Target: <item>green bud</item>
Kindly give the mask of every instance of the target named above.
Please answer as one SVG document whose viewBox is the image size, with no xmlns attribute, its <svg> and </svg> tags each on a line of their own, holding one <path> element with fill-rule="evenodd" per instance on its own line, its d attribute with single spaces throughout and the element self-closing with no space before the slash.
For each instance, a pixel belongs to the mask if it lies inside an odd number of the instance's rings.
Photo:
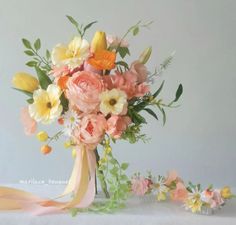
<svg viewBox="0 0 236 225">
<path fill-rule="evenodd" d="M 149 59 L 151 55 L 152 51 L 152 47 L 149 47 L 145 49 L 141 54 L 139 58 L 139 61 L 143 64 L 147 63 L 147 62 Z"/>
</svg>

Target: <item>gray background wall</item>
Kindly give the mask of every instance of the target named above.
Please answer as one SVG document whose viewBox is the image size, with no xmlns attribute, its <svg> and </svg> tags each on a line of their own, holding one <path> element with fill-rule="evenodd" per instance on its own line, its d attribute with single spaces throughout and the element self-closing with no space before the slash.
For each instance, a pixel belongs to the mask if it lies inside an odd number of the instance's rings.
<svg viewBox="0 0 236 225">
<path fill-rule="evenodd" d="M 63 149 L 61 141 L 54 146 L 54 152 L 48 156 L 42 156 L 39 150 L 40 145 L 35 138 L 29 138 L 24 135 L 19 119 L 19 110 L 24 104 L 25 97 L 11 89 L 11 78 L 16 71 L 24 71 L 34 73 L 24 65 L 27 59 L 22 52 L 21 38 L 25 37 L 31 40 L 40 37 L 45 48 L 51 49 L 56 43 L 68 41 L 76 32 L 65 18 L 66 13 L 73 16 L 84 23 L 96 20 L 100 22 L 89 31 L 88 39 L 90 40 L 94 31 L 98 29 L 104 29 L 108 33 L 122 35 L 130 25 L 134 24 L 141 19 L 145 21 L 151 20 L 155 21 L 150 31 L 144 29 L 138 37 L 129 39 L 133 60 L 146 46 L 153 45 L 152 59 L 148 63 L 149 69 L 153 70 L 167 56 L 175 49 L 176 56 L 172 64 L 161 79 L 157 81 L 153 89 L 157 88 L 162 79 L 166 79 L 166 86 L 162 95 L 164 99 L 169 100 L 174 96 L 175 90 L 180 82 L 184 85 L 184 95 L 181 101 L 181 107 L 174 110 L 168 110 L 168 119 L 165 127 L 152 119 L 147 119 L 150 123 L 143 129 L 152 139 L 149 144 L 138 143 L 134 145 L 122 142 L 114 146 L 114 154 L 121 160 L 130 162 L 129 172 L 152 170 L 159 174 L 164 174 L 170 169 L 175 168 L 184 179 L 205 184 L 213 183 L 217 185 L 229 184 L 236 187 L 236 151 L 235 147 L 236 121 L 236 95 L 235 91 L 236 77 L 235 71 L 236 49 L 236 14 L 236 1 L 232 0 L 127 0 L 119 1 L 111 0 L 87 1 L 73 0 L 62 1 L 54 0 L 42 0 L 38 1 L 30 0 L 0 0 L 0 136 L 0 183 L 9 182 L 17 182 L 21 179 L 45 179 L 66 180 L 70 173 L 73 161 L 69 152 Z"/>
</svg>

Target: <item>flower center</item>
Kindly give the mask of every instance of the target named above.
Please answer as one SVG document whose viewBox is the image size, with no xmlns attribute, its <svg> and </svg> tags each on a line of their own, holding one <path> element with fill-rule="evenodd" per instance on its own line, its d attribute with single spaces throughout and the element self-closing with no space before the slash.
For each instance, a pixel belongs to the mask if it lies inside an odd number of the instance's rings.
<svg viewBox="0 0 236 225">
<path fill-rule="evenodd" d="M 47 108 L 51 109 L 52 107 L 52 106 L 51 102 L 47 102 L 46 107 L 47 105 Z"/>
<path fill-rule="evenodd" d="M 110 99 L 109 102 L 110 105 L 113 106 L 117 103 L 117 100 L 115 99 Z"/>
</svg>

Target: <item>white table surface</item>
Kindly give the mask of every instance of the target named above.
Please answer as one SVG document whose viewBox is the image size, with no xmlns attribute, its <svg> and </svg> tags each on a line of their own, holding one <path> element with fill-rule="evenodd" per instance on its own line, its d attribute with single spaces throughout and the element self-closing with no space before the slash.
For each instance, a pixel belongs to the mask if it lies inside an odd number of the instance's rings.
<svg viewBox="0 0 236 225">
<path fill-rule="evenodd" d="M 229 201 L 226 206 L 215 214 L 210 216 L 200 215 L 196 215 L 186 211 L 181 206 L 181 204 L 170 202 L 150 202 L 146 200 L 142 200 L 139 198 L 131 198 L 127 203 L 127 207 L 113 214 L 105 214 L 83 213 L 79 214 L 75 217 L 73 217 L 69 214 L 46 215 L 40 216 L 33 216 L 27 213 L 17 212 L 0 212 L 0 225 L 52 225 L 105 225 L 158 225 L 211 225 L 236 225 L 236 199 Z M 51 197 L 59 195 L 63 191 L 63 186 L 53 185 L 23 185 L 16 184 L 14 185 L 5 185 L 30 191 L 43 197 Z"/>
</svg>

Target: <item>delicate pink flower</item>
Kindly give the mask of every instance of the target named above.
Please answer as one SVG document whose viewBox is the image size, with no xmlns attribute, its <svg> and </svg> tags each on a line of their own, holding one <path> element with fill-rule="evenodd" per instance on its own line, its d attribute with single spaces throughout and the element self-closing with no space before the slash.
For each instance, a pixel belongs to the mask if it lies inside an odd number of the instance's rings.
<svg viewBox="0 0 236 225">
<path fill-rule="evenodd" d="M 50 71 L 50 75 L 51 74 L 56 78 L 58 78 L 62 76 L 68 75 L 70 72 L 70 70 L 68 66 L 60 66 L 62 67 L 53 66 L 52 70 Z"/>
<path fill-rule="evenodd" d="M 131 186 L 132 192 L 136 195 L 141 196 L 145 195 L 145 192 L 146 194 L 149 188 L 148 185 L 149 184 L 148 180 L 143 177 L 136 177 L 131 180 Z"/>
<path fill-rule="evenodd" d="M 131 122 L 131 119 L 127 116 L 111 116 L 107 121 L 107 130 L 106 132 L 114 138 L 117 139 L 119 139 L 124 131 L 126 130 L 128 126 Z"/>
<path fill-rule="evenodd" d="M 145 84 L 146 83 L 142 83 L 136 86 L 135 97 L 141 97 L 150 92 L 150 88 L 149 85 Z"/>
<path fill-rule="evenodd" d="M 100 70 L 95 69 L 95 68 L 86 61 L 84 63 L 84 71 L 95 73 L 100 74 L 103 72 Z"/>
<path fill-rule="evenodd" d="M 116 36 L 108 35 L 105 37 L 107 38 L 107 42 L 110 48 L 111 47 L 115 48 L 118 47 L 120 44 L 120 47 L 128 47 L 129 45 L 127 41 L 123 40 L 120 38 Z"/>
<path fill-rule="evenodd" d="M 98 108 L 100 101 L 99 96 L 103 89 L 104 88 L 102 80 L 100 75 L 94 73 L 88 72 L 82 71 L 84 72 L 79 72 L 74 74 L 69 80 L 67 84 L 68 89 L 66 93 L 67 97 L 70 101 L 71 104 L 77 107 L 77 109 L 85 113 L 90 113 L 98 110 Z"/>
<path fill-rule="evenodd" d="M 165 181 L 165 183 L 167 186 L 171 184 L 172 182 L 177 180 L 178 176 L 177 172 L 175 170 L 171 170 L 170 172 L 169 170 L 167 177 Z"/>
<path fill-rule="evenodd" d="M 30 117 L 28 109 L 28 107 L 25 107 L 21 109 L 21 121 L 24 127 L 24 131 L 26 135 L 31 135 L 35 133 L 37 128 L 37 124 L 35 120 L 34 119 Z"/>
<path fill-rule="evenodd" d="M 130 71 L 131 72 L 136 75 L 137 79 L 138 84 L 139 83 L 142 83 L 146 81 L 148 73 L 146 66 L 138 61 L 135 61 L 131 64 Z"/>
<path fill-rule="evenodd" d="M 75 129 L 74 136 L 77 140 L 79 142 L 81 142 L 85 144 L 93 144 L 97 145 L 102 139 L 103 137 L 107 126 L 105 117 L 101 114 L 88 114 L 90 115 L 85 115 L 81 120 L 79 125 L 78 128 Z"/>
<path fill-rule="evenodd" d="M 182 182 L 178 182 L 176 185 L 176 189 L 171 192 L 171 196 L 172 200 L 177 201 L 182 201 L 186 200 L 188 196 L 188 192 L 185 186 Z"/>
<path fill-rule="evenodd" d="M 224 201 L 221 196 L 220 191 L 221 190 L 211 190 L 208 189 L 204 190 L 201 194 L 201 200 L 204 202 L 209 204 L 211 208 L 215 208 L 218 207 L 224 203 Z"/>
</svg>

